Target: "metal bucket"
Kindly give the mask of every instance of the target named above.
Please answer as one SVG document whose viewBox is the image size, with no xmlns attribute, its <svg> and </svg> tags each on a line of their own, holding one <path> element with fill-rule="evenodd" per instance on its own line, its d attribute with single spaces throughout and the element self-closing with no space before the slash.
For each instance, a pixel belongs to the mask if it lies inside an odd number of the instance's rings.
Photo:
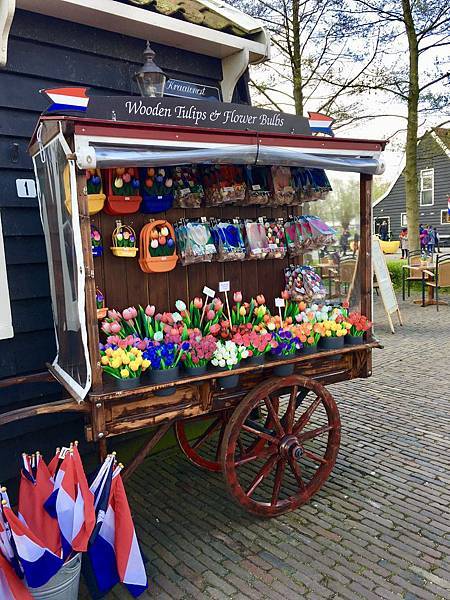
<svg viewBox="0 0 450 600">
<path fill-rule="evenodd" d="M 29 588 L 30 595 L 37 600 L 77 600 L 78 596 L 82 557 L 82 553 L 78 553 L 66 563 L 61 568 L 46 584 L 38 588 Z"/>
</svg>

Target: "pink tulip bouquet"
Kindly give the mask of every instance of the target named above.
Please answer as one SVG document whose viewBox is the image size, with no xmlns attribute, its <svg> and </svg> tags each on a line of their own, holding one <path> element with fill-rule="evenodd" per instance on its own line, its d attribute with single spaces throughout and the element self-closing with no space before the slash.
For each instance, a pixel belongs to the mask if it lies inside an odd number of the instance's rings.
<svg viewBox="0 0 450 600">
<path fill-rule="evenodd" d="M 239 332 L 234 335 L 232 339 L 238 346 L 244 346 L 247 350 L 250 357 L 264 355 L 277 345 L 270 333 L 259 333 L 254 330 L 251 330 L 247 333 L 243 333 Z"/>
<path fill-rule="evenodd" d="M 181 359 L 185 367 L 192 369 L 192 368 L 203 367 L 207 365 L 211 360 L 216 349 L 217 341 L 212 335 L 202 336 L 200 332 L 196 333 L 193 330 L 186 341 L 189 342 L 189 348 L 185 351 L 181 357 Z"/>
<path fill-rule="evenodd" d="M 175 306 L 178 312 L 173 314 L 179 314 L 183 323 L 188 330 L 195 329 L 200 329 L 203 335 L 208 335 L 212 327 L 220 321 L 223 315 L 223 303 L 219 298 L 215 298 L 205 306 L 202 298 L 197 297 L 189 303 L 189 307 L 181 300 L 176 301 Z"/>
</svg>

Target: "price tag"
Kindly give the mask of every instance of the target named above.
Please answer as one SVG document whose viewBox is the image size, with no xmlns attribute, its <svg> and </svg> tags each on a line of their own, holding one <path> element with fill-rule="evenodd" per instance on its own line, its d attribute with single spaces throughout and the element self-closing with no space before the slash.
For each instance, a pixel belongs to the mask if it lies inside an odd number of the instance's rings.
<svg viewBox="0 0 450 600">
<path fill-rule="evenodd" d="M 256 184 L 252 185 L 252 190 L 255 191 L 259 191 L 261 190 L 261 186 L 259 184 Z"/>
<path fill-rule="evenodd" d="M 228 187 L 223 187 L 223 191 L 227 193 L 233 193 L 235 191 L 234 187 L 230 186 L 226 186 Z"/>
<path fill-rule="evenodd" d="M 275 298 L 275 305 L 277 308 L 281 308 L 285 306 L 285 302 L 283 298 Z"/>
<path fill-rule="evenodd" d="M 158 200 L 162 200 L 163 198 L 163 196 L 158 196 L 158 198 L 157 196 Z"/>
<path fill-rule="evenodd" d="M 228 281 L 221 281 L 223 282 L 219 282 L 219 291 L 222 292 L 229 292 L 230 290 L 230 282 Z"/>
<path fill-rule="evenodd" d="M 34 179 L 16 179 L 16 186 L 17 194 L 19 198 L 33 198 L 37 196 L 36 188 L 36 184 Z"/>
<path fill-rule="evenodd" d="M 190 194 L 191 192 L 190 188 L 181 188 L 179 191 L 181 196 L 183 197 Z"/>
<path fill-rule="evenodd" d="M 203 289 L 203 294 L 204 294 L 209 297 L 214 297 L 215 295 L 215 291 L 210 288 L 206 286 Z"/>
</svg>

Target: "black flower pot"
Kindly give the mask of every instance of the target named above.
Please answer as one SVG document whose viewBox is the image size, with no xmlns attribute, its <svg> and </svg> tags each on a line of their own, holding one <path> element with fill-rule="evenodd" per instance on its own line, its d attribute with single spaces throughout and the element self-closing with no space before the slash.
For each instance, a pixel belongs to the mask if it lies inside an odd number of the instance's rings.
<svg viewBox="0 0 450 600">
<path fill-rule="evenodd" d="M 289 363 L 287 364 L 282 364 L 278 365 L 274 368 L 273 373 L 275 376 L 284 377 L 292 375 L 294 371 L 295 365 L 294 363 Z"/>
<path fill-rule="evenodd" d="M 319 345 L 321 349 L 326 350 L 338 349 L 344 347 L 344 335 L 339 337 L 324 337 L 320 338 Z"/>
<path fill-rule="evenodd" d="M 133 378 L 127 378 L 123 379 L 113 378 L 116 384 L 117 389 L 123 390 L 132 389 L 140 386 L 141 385 L 141 381 L 140 377 L 137 377 Z"/>
<path fill-rule="evenodd" d="M 186 367 L 185 365 L 184 369 L 185 373 L 190 376 L 198 376 L 203 375 L 206 373 L 207 369 L 207 365 L 201 365 L 203 366 L 190 367 Z"/>
<path fill-rule="evenodd" d="M 313 345 L 307 345 L 303 346 L 301 353 L 304 355 L 314 354 L 317 353 L 318 349 L 317 343 Z"/>
<path fill-rule="evenodd" d="M 230 375 L 222 377 L 218 377 L 218 383 L 222 389 L 229 389 L 233 388 L 237 386 L 239 382 L 240 375 Z M 217 367 L 217 370 L 221 372 L 228 372 L 236 369 L 240 367 L 239 363 L 232 368 L 231 370 L 226 367 Z"/>
<path fill-rule="evenodd" d="M 179 375 L 179 366 L 169 369 L 153 370 L 149 370 L 150 382 L 157 385 L 174 381 L 178 379 Z M 174 394 L 177 386 L 171 386 L 154 392 L 155 396 L 168 396 Z"/>
<path fill-rule="evenodd" d="M 363 336 L 356 336 L 348 334 L 347 334 L 344 339 L 345 339 L 345 344 L 350 345 L 358 345 L 363 343 Z"/>
<path fill-rule="evenodd" d="M 266 355 L 263 354 L 259 355 L 254 355 L 248 358 L 246 361 L 248 365 L 260 365 L 264 364 L 265 360 L 265 356 Z"/>
</svg>

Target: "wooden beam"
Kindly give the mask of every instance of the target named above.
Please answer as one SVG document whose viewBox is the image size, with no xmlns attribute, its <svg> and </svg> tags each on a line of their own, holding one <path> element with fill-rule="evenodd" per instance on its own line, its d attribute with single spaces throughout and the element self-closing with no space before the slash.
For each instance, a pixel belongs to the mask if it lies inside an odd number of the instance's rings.
<svg viewBox="0 0 450 600">
<path fill-rule="evenodd" d="M 373 318 L 372 309 L 373 300 L 372 295 L 373 276 L 372 263 L 372 189 L 373 175 L 361 174 L 360 177 L 360 244 L 358 260 L 360 279 L 361 305 L 361 313 L 366 316 L 371 322 Z M 360 372 L 359 376 L 364 377 L 369 377 L 372 373 L 372 353 L 370 352 Z M 371 331 L 365 333 L 365 337 L 373 335 Z"/>
<path fill-rule="evenodd" d="M 49 382 L 54 381 L 54 377 L 47 371 L 43 371 L 45 372 L 41 372 L 20 376 L 10 377 L 0 380 L 0 389 L 28 383 L 38 383 Z"/>
<path fill-rule="evenodd" d="M 87 403 L 78 403 L 72 398 L 66 398 L 61 400 L 27 407 L 25 407 L 0 414 L 0 426 L 26 418 L 48 414 L 56 414 L 72 412 L 86 413 L 91 409 Z"/>
<path fill-rule="evenodd" d="M 172 425 L 172 421 L 162 424 L 146 443 L 144 444 L 131 462 L 126 468 L 124 472 L 122 477 L 125 482 L 128 479 L 140 465 L 150 452 L 164 436 L 168 431 Z"/>
</svg>

